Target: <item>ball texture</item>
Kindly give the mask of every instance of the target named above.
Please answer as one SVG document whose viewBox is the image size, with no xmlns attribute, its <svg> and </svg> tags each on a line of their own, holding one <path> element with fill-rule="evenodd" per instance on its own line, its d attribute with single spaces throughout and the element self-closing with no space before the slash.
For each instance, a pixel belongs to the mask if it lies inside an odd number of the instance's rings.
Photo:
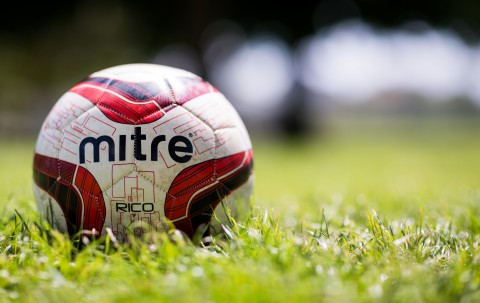
<svg viewBox="0 0 480 303">
<path fill-rule="evenodd" d="M 102 235 L 107 227 L 122 241 L 130 233 L 144 237 L 173 226 L 191 237 L 202 227 L 212 223 L 212 212 L 221 209 L 220 202 L 225 201 L 234 213 L 248 204 L 253 180 L 253 156 L 250 138 L 240 117 L 224 96 L 210 84 L 192 73 L 169 67 L 150 64 L 129 64 L 110 68 L 94 73 L 74 86 L 59 99 L 45 120 L 36 143 L 34 159 L 34 190 L 39 212 L 58 230 L 73 235 L 85 232 Z"/>
</svg>

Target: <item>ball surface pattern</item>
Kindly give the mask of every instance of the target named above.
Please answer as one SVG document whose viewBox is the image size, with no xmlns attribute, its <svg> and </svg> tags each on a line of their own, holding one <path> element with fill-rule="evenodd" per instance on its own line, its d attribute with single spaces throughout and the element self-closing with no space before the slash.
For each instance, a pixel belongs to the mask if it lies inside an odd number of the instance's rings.
<svg viewBox="0 0 480 303">
<path fill-rule="evenodd" d="M 109 227 L 118 239 L 126 239 L 129 232 L 142 237 L 167 228 L 171 223 L 190 237 L 202 226 L 211 223 L 213 212 L 225 198 L 232 199 L 232 193 L 241 193 L 243 199 L 230 200 L 229 205 L 234 208 L 248 202 L 253 180 L 253 156 L 251 142 L 245 126 L 235 110 L 223 95 L 210 84 L 192 73 L 169 67 L 150 64 L 128 64 L 110 68 L 97 72 L 75 85 L 59 99 L 45 120 L 37 140 L 33 165 L 34 191 L 40 213 L 56 228 L 71 235 L 88 231 L 98 235 L 104 234 Z"/>
</svg>

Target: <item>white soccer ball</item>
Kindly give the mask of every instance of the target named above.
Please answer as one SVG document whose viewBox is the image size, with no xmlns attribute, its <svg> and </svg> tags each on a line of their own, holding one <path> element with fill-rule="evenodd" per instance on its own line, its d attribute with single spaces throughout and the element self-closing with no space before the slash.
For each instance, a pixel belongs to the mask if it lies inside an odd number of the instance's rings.
<svg viewBox="0 0 480 303">
<path fill-rule="evenodd" d="M 212 223 L 212 212 L 223 213 L 219 203 L 226 200 L 232 210 L 246 212 L 253 182 L 253 157 L 251 141 L 242 120 L 226 98 L 210 84 L 192 73 L 169 67 L 150 64 L 127 64 L 98 71 L 74 86 L 59 99 L 44 122 L 36 143 L 34 162 L 34 190 L 39 211 L 56 229 L 72 235 L 88 232 L 98 235 L 105 234 L 105 229 L 110 228 L 119 240 L 125 240 L 130 231 L 142 238 L 165 229 L 172 224 L 191 238 L 201 227 Z M 233 192 L 241 192 L 241 197 L 231 198 Z"/>
</svg>

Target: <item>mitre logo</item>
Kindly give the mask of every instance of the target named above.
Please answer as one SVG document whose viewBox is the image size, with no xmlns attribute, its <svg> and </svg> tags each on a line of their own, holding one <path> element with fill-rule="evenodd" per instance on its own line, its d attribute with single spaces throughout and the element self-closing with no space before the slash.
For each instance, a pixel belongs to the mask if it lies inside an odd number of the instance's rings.
<svg viewBox="0 0 480 303">
<path fill-rule="evenodd" d="M 79 149 L 79 163 L 81 164 L 85 163 L 85 156 L 86 150 L 91 150 L 93 154 L 93 162 L 100 162 L 100 146 L 104 141 L 107 146 L 108 150 L 108 162 L 121 161 L 125 161 L 126 157 L 127 135 L 118 135 L 118 149 L 116 149 L 116 145 L 114 140 L 111 136 L 105 135 L 96 138 L 92 137 L 86 137 L 80 142 Z M 190 140 L 186 137 L 178 135 L 172 137 L 167 140 L 166 135 L 159 135 L 151 139 L 150 148 L 150 161 L 158 161 L 158 155 L 159 147 L 162 144 L 167 144 L 168 152 L 171 159 L 178 163 L 186 163 L 192 158 L 193 152 L 193 146 Z M 147 136 L 142 133 L 141 127 L 135 127 L 134 134 L 130 136 L 133 146 L 134 156 L 137 161 L 146 161 L 148 158 L 146 153 L 142 149 L 142 141 L 147 140 Z M 118 155 L 118 160 L 116 159 L 116 155 Z"/>
</svg>

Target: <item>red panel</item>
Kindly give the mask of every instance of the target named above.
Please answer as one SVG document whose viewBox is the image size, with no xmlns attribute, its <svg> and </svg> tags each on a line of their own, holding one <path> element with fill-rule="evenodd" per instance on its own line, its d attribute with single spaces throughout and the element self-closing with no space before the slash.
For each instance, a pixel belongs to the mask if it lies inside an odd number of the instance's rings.
<svg viewBox="0 0 480 303">
<path fill-rule="evenodd" d="M 203 162 L 185 169 L 177 175 L 167 193 L 166 198 L 164 211 L 167 218 L 173 221 L 177 228 L 192 236 L 197 226 L 193 221 L 198 217 L 211 212 L 223 197 L 245 182 L 252 169 L 253 154 L 250 150 L 226 157 Z"/>
<path fill-rule="evenodd" d="M 160 119 L 165 113 L 173 108 L 175 104 L 182 105 L 194 98 L 217 90 L 207 82 L 200 78 L 178 77 L 167 81 L 136 83 L 104 78 L 90 78 L 74 86 L 70 91 L 78 94 L 86 98 L 101 110 L 107 118 L 113 121 L 124 124 L 146 124 Z"/>
<path fill-rule="evenodd" d="M 92 174 L 84 168 L 68 162 L 54 158 L 41 155 L 35 153 L 34 162 L 34 180 L 38 186 L 47 192 L 56 200 L 63 212 L 67 222 L 67 228 L 70 235 L 73 235 L 79 232 L 83 222 L 83 229 L 90 231 L 94 229 L 99 232 L 102 230 L 105 219 L 106 209 L 102 192 L 98 183 Z M 73 179 L 76 170 L 76 177 L 73 181 Z M 82 208 L 83 210 L 83 219 L 82 216 Z"/>
<path fill-rule="evenodd" d="M 103 194 L 97 181 L 91 173 L 83 167 L 79 166 L 77 172 L 75 183 L 83 198 L 84 213 L 83 218 L 83 229 L 90 231 L 94 229 L 99 232 L 101 232 L 106 215 L 106 209 Z"/>
</svg>

